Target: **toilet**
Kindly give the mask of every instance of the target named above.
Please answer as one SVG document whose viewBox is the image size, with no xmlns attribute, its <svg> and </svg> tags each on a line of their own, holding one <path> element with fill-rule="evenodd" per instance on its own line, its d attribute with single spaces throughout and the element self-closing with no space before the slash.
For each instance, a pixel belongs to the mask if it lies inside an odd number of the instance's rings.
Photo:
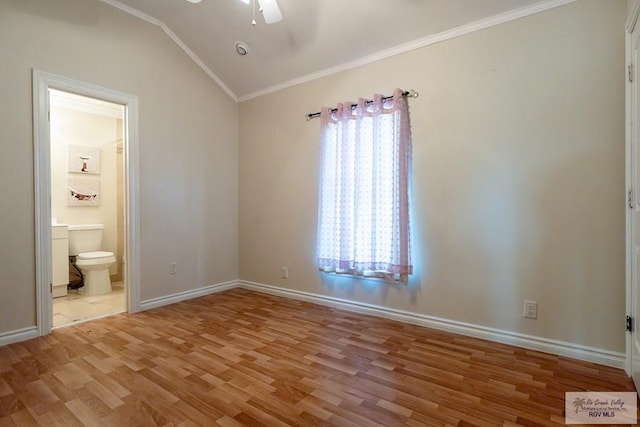
<svg viewBox="0 0 640 427">
<path fill-rule="evenodd" d="M 109 271 L 110 266 L 116 262 L 115 255 L 111 252 L 101 251 L 102 237 L 104 228 L 103 224 L 68 225 L 69 251 L 69 255 L 77 257 L 75 263 L 80 270 L 83 276 L 84 286 L 81 291 L 87 295 L 97 295 L 106 294 L 111 292 L 111 285 Z"/>
</svg>

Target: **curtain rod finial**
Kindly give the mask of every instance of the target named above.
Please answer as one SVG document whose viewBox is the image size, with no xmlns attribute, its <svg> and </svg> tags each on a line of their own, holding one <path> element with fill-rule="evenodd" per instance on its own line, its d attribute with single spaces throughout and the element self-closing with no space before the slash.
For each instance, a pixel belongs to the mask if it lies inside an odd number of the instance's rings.
<svg viewBox="0 0 640 427">
<path fill-rule="evenodd" d="M 412 98 L 416 98 L 419 97 L 419 93 L 413 89 L 410 89 L 409 92 L 408 96 Z"/>
</svg>

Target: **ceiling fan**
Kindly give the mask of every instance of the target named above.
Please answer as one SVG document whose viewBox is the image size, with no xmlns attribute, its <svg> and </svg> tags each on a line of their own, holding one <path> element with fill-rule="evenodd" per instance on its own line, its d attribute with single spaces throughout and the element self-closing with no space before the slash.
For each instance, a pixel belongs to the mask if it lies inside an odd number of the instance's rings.
<svg viewBox="0 0 640 427">
<path fill-rule="evenodd" d="M 262 14 L 267 24 L 275 23 L 280 21 L 283 17 L 280 10 L 276 0 L 257 0 L 259 5 L 259 10 Z M 245 4 L 249 5 L 252 0 L 240 0 Z M 198 3 L 203 0 L 186 0 L 192 3 Z M 253 25 L 255 25 L 255 21 L 254 19 Z"/>
</svg>

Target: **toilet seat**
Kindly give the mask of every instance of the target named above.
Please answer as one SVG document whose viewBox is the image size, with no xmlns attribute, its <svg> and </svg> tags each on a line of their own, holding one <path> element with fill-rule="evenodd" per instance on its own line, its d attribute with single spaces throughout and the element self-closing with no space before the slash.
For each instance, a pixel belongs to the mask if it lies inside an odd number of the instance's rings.
<svg viewBox="0 0 640 427">
<path fill-rule="evenodd" d="M 94 260 L 98 259 L 103 258 L 113 257 L 115 255 L 111 252 L 101 251 L 96 251 L 92 252 L 86 252 L 78 254 L 77 257 L 78 260 Z"/>
<path fill-rule="evenodd" d="M 81 268 L 87 268 L 93 266 L 107 265 L 107 268 L 111 264 L 116 262 L 116 258 L 112 252 L 98 251 L 93 252 L 87 252 L 78 254 L 76 258 L 76 265 Z"/>
</svg>

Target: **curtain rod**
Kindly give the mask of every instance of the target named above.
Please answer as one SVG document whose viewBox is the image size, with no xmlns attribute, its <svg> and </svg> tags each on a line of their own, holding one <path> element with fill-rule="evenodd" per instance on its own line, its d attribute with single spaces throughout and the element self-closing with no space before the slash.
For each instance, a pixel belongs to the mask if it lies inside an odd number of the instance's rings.
<svg viewBox="0 0 640 427">
<path fill-rule="evenodd" d="M 403 96 L 413 98 L 417 98 L 419 95 L 419 93 L 411 88 L 409 91 L 403 91 L 402 94 Z M 313 113 L 310 113 L 305 116 L 307 121 L 320 116 L 322 112 L 317 112 Z M 392 99 L 393 95 L 389 96 L 385 96 L 382 98 L 383 102 Z M 373 102 L 373 100 L 367 100 L 366 102 L 367 106 L 371 105 Z M 329 111 L 333 113 L 338 111 L 337 108 L 334 108 Z M 352 104 L 351 108 L 354 109 L 358 104 Z"/>
</svg>

